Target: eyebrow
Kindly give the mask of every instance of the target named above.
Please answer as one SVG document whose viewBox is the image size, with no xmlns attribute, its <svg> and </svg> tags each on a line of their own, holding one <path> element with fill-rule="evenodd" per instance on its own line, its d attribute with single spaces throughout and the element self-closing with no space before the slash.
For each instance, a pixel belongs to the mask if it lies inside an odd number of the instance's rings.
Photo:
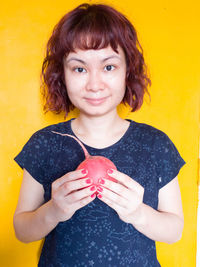
<svg viewBox="0 0 200 267">
<path fill-rule="evenodd" d="M 73 61 L 77 61 L 85 65 L 86 65 L 88 64 L 84 61 L 80 59 L 75 57 L 73 57 L 69 58 L 66 62 L 66 63 L 70 63 L 68 62 L 75 60 Z M 112 55 L 112 56 L 107 57 L 100 61 L 102 62 L 102 63 L 108 60 L 114 58 L 116 58 L 120 60 L 122 59 L 120 57 L 116 55 Z"/>
</svg>

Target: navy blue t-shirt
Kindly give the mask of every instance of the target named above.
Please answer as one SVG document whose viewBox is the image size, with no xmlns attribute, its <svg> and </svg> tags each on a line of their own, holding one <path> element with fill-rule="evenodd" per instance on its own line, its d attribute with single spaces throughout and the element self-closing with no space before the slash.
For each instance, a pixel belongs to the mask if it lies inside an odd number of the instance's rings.
<svg viewBox="0 0 200 267">
<path fill-rule="evenodd" d="M 39 262 L 39 267 L 81 267 L 96 266 L 117 267 L 121 266 L 130 267 L 156 267 L 160 266 L 157 259 L 156 254 L 155 242 L 136 230 L 132 225 L 122 221 L 114 210 L 97 198 L 93 202 L 80 209 L 67 221 L 60 223 L 46 236 Z M 149 125 L 131 121 L 128 129 L 121 139 L 116 143 L 108 147 L 101 149 L 94 148 L 86 145 L 86 148 L 91 155 L 100 155 L 108 158 L 116 165 L 118 170 L 128 175 L 144 187 L 144 203 L 157 210 L 159 190 L 177 176 L 180 169 L 185 163 L 174 145 L 165 133 Z M 84 160 L 84 154 L 82 149 L 78 143 L 72 138 L 55 134 L 52 131 L 74 135 L 71 126 L 71 120 L 49 126 L 36 132 L 32 136 L 15 159 L 21 168 L 25 168 L 32 176 L 36 180 L 43 185 L 45 202 L 49 201 L 51 197 L 51 186 L 52 182 L 69 172 L 75 170 L 80 163 Z"/>
</svg>

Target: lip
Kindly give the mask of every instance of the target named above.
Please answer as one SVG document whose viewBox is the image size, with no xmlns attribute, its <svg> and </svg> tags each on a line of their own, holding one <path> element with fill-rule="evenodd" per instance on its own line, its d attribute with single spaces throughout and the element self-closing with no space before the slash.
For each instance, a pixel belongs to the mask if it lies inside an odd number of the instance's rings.
<svg viewBox="0 0 200 267">
<path fill-rule="evenodd" d="M 96 98 L 89 98 L 85 97 L 85 100 L 90 104 L 96 106 L 101 104 L 105 102 L 108 97 Z"/>
</svg>

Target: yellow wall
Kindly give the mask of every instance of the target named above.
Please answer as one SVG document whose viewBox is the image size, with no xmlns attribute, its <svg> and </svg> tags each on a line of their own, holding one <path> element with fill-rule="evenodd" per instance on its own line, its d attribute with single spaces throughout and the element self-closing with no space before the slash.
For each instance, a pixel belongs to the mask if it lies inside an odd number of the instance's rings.
<svg viewBox="0 0 200 267">
<path fill-rule="evenodd" d="M 125 107 L 120 107 L 119 111 L 122 117 L 128 117 L 134 120 L 150 124 L 166 132 L 176 145 L 187 164 L 183 168 L 179 176 L 185 219 L 185 225 L 182 239 L 178 243 L 170 245 L 157 243 L 158 257 L 163 267 L 194 267 L 196 250 L 196 223 L 198 162 L 199 108 L 200 78 L 199 74 L 200 66 L 200 30 L 199 11 L 200 5 L 198 0 L 185 1 L 181 0 L 170 0 L 166 1 L 154 0 L 135 1 L 127 0 L 119 1 L 113 0 L 105 3 L 110 3 L 126 14 L 134 23 L 138 31 L 140 40 L 145 52 L 145 57 L 149 67 L 152 79 L 151 96 L 151 103 L 145 102 L 141 110 L 131 115 Z M 1 209 L 0 232 L 0 266 L 6 267 L 36 266 L 40 242 L 29 244 L 23 244 L 16 240 L 12 224 L 12 219 L 18 197 L 22 175 L 22 171 L 13 160 L 14 156 L 18 153 L 33 132 L 47 125 L 62 121 L 64 117 L 50 114 L 44 115 L 42 111 L 39 89 L 39 76 L 41 64 L 44 53 L 44 46 L 52 28 L 66 11 L 76 6 L 82 1 L 73 1 L 71 5 L 68 1 L 56 0 L 58 1 L 45 0 L 23 1 L 8 0 L 1 3 L 0 20 L 0 143 L 1 150 L 0 159 L 1 168 L 0 189 L 0 205 Z"/>
</svg>

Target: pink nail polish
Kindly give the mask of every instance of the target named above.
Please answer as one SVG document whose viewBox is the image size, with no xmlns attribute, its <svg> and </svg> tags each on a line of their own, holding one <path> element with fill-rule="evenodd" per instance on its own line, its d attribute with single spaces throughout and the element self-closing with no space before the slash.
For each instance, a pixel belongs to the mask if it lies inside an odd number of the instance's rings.
<svg viewBox="0 0 200 267">
<path fill-rule="evenodd" d="M 96 193 L 95 193 L 91 195 L 91 198 L 94 198 L 96 195 Z"/>
<path fill-rule="evenodd" d="M 102 195 L 100 194 L 97 195 L 98 198 L 102 198 Z"/>
<path fill-rule="evenodd" d="M 103 190 L 103 188 L 102 187 L 98 187 L 97 190 L 97 191 L 102 192 Z"/>
<path fill-rule="evenodd" d="M 101 184 L 105 184 L 105 180 L 104 179 L 100 179 L 99 182 Z"/>
<path fill-rule="evenodd" d="M 87 184 L 91 184 L 92 182 L 92 180 L 91 179 L 88 179 L 85 181 Z"/>
<path fill-rule="evenodd" d="M 112 174 L 113 172 L 110 168 L 107 172 L 108 174 Z"/>
<path fill-rule="evenodd" d="M 91 191 L 95 191 L 96 187 L 94 186 L 93 185 L 90 189 Z"/>
<path fill-rule="evenodd" d="M 84 169 L 80 172 L 83 174 L 87 174 L 88 171 L 85 169 Z"/>
</svg>

